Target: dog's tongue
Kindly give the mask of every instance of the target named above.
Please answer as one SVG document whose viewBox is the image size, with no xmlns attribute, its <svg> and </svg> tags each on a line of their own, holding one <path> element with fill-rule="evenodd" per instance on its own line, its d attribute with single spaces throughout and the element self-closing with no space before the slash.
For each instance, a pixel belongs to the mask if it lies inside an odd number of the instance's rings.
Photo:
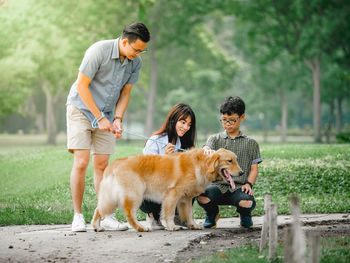
<svg viewBox="0 0 350 263">
<path fill-rule="evenodd" d="M 232 190 L 236 189 L 235 188 L 235 185 L 233 180 L 231 176 L 227 171 L 228 170 L 224 170 L 224 173 L 227 179 L 230 183 Z"/>
</svg>

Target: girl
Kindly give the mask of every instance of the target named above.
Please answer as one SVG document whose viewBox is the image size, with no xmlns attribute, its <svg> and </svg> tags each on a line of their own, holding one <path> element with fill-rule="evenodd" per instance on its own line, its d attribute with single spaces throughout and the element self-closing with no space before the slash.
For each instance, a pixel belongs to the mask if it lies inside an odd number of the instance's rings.
<svg viewBox="0 0 350 263">
<path fill-rule="evenodd" d="M 178 151 L 178 148 L 187 149 L 194 147 L 194 143 L 196 134 L 196 125 L 195 114 L 189 105 L 183 103 L 179 103 L 173 106 L 168 115 L 161 128 L 151 136 L 152 140 L 148 140 L 143 150 L 143 154 L 170 154 Z M 161 204 L 153 202 L 148 200 L 144 200 L 140 208 L 144 212 L 147 214 L 147 220 L 153 230 L 158 229 L 164 229 L 164 226 L 161 224 L 160 219 Z M 175 224 L 179 223 L 179 218 L 175 215 Z"/>
</svg>

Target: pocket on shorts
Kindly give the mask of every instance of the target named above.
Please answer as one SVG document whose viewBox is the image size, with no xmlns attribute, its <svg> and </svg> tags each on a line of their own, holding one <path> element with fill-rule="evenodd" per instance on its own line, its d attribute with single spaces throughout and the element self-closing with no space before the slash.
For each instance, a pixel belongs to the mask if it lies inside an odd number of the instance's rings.
<svg viewBox="0 0 350 263">
<path fill-rule="evenodd" d="M 84 114 L 77 108 L 73 105 L 69 104 L 68 106 L 67 104 L 67 120 L 69 119 L 73 120 L 76 119 L 80 119 L 85 118 Z"/>
</svg>

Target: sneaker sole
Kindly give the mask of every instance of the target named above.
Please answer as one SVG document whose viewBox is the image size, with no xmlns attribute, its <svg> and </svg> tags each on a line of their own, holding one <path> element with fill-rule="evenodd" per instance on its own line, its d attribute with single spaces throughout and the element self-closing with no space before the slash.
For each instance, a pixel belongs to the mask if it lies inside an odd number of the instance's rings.
<svg viewBox="0 0 350 263">
<path fill-rule="evenodd" d="M 119 229 L 112 228 L 108 228 L 102 227 L 104 230 L 109 231 L 125 231 L 129 229 L 128 227 L 118 228 Z"/>
<path fill-rule="evenodd" d="M 255 227 L 253 225 L 248 227 L 247 227 L 240 225 L 240 228 L 247 229 L 252 229 Z"/>
<path fill-rule="evenodd" d="M 75 232 L 87 232 L 86 228 L 80 228 L 76 229 L 73 229 L 70 231 Z"/>
</svg>

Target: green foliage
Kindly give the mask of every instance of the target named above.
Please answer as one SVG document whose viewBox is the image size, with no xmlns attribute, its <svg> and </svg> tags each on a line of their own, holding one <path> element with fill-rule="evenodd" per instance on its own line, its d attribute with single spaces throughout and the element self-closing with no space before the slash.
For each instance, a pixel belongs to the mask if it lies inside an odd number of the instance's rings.
<svg viewBox="0 0 350 263">
<path fill-rule="evenodd" d="M 350 143 L 350 133 L 338 133 L 340 134 L 336 134 L 336 138 L 338 143 Z"/>
</svg>

